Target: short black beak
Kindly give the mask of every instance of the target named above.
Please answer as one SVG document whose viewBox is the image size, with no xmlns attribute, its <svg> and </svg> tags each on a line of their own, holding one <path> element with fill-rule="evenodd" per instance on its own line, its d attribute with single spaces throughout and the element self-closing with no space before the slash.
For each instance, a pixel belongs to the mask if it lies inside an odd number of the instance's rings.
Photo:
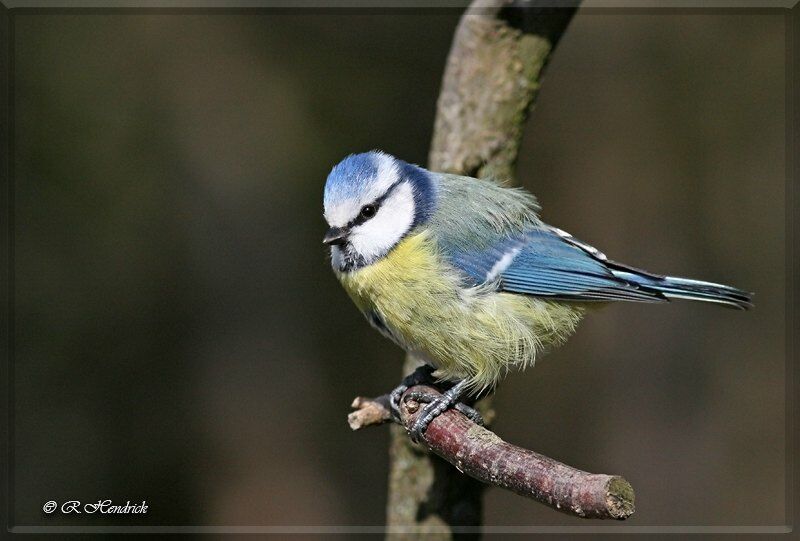
<svg viewBox="0 0 800 541">
<path fill-rule="evenodd" d="M 347 238 L 348 232 L 346 229 L 337 227 L 331 227 L 326 233 L 323 239 L 323 244 L 328 245 L 342 245 L 347 242 Z"/>
</svg>

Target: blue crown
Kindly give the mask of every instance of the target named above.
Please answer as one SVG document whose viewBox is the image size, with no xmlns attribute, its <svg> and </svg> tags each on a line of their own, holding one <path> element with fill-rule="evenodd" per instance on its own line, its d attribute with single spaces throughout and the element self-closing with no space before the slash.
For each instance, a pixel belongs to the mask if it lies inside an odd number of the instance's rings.
<svg viewBox="0 0 800 541">
<path fill-rule="evenodd" d="M 327 179 L 324 192 L 324 202 L 326 206 L 338 204 L 368 189 L 377 179 L 380 162 L 387 159 L 391 160 L 396 166 L 401 180 L 409 182 L 413 191 L 416 209 L 415 225 L 424 222 L 434 210 L 435 200 L 435 191 L 431 174 L 421 167 L 407 163 L 381 151 L 374 150 L 368 152 L 349 155 L 333 168 Z"/>
</svg>

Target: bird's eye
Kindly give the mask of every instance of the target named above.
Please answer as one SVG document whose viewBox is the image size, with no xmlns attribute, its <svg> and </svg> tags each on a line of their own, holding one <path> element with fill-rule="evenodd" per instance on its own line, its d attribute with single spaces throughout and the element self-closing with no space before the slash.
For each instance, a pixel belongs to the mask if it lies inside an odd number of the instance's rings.
<svg viewBox="0 0 800 541">
<path fill-rule="evenodd" d="M 377 211 L 377 207 L 374 205 L 365 205 L 360 212 L 360 216 L 364 219 L 370 219 L 375 215 Z"/>
</svg>

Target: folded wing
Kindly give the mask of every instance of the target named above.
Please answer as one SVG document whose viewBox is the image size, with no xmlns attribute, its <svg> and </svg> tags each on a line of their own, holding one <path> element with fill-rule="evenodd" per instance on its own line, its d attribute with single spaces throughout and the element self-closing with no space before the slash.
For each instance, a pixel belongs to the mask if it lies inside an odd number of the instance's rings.
<svg viewBox="0 0 800 541">
<path fill-rule="evenodd" d="M 543 224 L 514 236 L 499 238 L 491 247 L 480 250 L 452 250 L 449 255 L 451 263 L 463 273 L 470 284 L 495 283 L 498 290 L 559 300 L 592 301 L 610 301 L 619 300 L 649 302 L 662 302 L 666 300 L 661 293 L 616 276 L 602 253 L 559 230 Z"/>
</svg>

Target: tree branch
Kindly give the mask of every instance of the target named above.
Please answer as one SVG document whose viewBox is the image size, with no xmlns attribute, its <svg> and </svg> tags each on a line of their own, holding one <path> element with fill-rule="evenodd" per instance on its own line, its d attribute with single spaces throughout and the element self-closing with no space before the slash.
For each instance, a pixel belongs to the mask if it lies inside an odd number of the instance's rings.
<svg viewBox="0 0 800 541">
<path fill-rule="evenodd" d="M 433 420 L 424 434 L 422 444 L 462 472 L 482 482 L 510 490 L 520 495 L 528 497 L 562 512 L 584 518 L 607 519 L 627 519 L 634 511 L 634 491 L 630 484 L 620 476 L 588 473 L 574 468 L 542 455 L 506 442 L 489 430 L 474 423 L 462 414 L 451 409 Z M 348 416 L 352 430 L 392 421 L 387 394 L 374 400 L 358 397 L 351 406 L 357 409 Z M 411 399 L 406 403 L 404 394 L 401 409 L 401 424 L 407 431 L 421 411 L 420 405 Z M 416 386 L 406 392 L 419 391 L 431 394 L 439 394 L 437 390 L 428 386 Z"/>
<path fill-rule="evenodd" d="M 428 165 L 431 170 L 481 177 L 493 177 L 511 182 L 524 126 L 542 81 L 542 75 L 555 47 L 576 11 L 578 1 L 565 2 L 562 8 L 545 7 L 548 0 L 474 0 L 460 21 L 454 37 L 443 78 Z M 477 532 L 481 521 L 482 489 L 485 485 L 457 471 L 437 456 L 420 451 L 420 446 L 413 445 L 400 426 L 391 426 L 389 491 L 387 507 L 387 525 L 415 529 L 413 534 L 392 537 L 414 539 L 424 534 L 428 540 L 451 539 L 455 527 Z M 351 423 L 380 418 L 379 409 L 373 409 L 370 415 L 351 417 Z M 404 366 L 404 374 L 411 373 L 419 364 L 409 355 Z"/>
<path fill-rule="evenodd" d="M 392 416 L 389 407 L 389 395 L 383 395 L 374 399 L 370 399 L 365 397 L 356 397 L 350 407 L 356 410 L 348 414 L 348 423 L 351 429 L 355 431 L 368 426 L 377 425 L 392 421 Z"/>
<path fill-rule="evenodd" d="M 578 2 L 571 2 L 560 8 L 539 6 L 553 2 L 530 0 L 474 0 L 464 15 L 457 29 L 448 59 L 438 103 L 429 163 L 431 170 L 481 177 L 492 177 L 505 181 L 512 180 L 523 129 L 541 83 L 543 71 L 556 45 L 577 9 Z"/>
</svg>

